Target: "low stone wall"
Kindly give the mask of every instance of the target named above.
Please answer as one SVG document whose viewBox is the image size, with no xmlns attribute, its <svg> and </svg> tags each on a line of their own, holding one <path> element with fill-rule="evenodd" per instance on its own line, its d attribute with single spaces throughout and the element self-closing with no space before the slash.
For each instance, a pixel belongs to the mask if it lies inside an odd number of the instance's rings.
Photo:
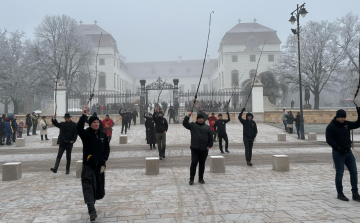
<svg viewBox="0 0 360 223">
<path fill-rule="evenodd" d="M 303 110 L 304 119 L 304 123 L 311 124 L 326 124 L 330 123 L 333 118 L 335 117 L 336 113 L 337 110 Z M 265 122 L 280 123 L 282 123 L 281 119 L 283 111 L 281 110 L 277 110 L 279 111 L 268 111 L 264 112 L 264 118 Z M 356 110 L 354 109 L 344 109 L 347 113 L 347 120 L 352 121 L 356 121 L 358 116 Z M 295 116 L 298 111 L 299 110 L 291 110 Z"/>
</svg>

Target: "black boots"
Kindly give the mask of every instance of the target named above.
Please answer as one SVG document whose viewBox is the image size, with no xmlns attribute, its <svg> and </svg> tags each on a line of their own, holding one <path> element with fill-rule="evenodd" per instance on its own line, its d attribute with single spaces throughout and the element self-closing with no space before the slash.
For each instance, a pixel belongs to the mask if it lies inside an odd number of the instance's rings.
<svg viewBox="0 0 360 223">
<path fill-rule="evenodd" d="M 41 139 L 43 142 L 43 135 L 41 135 Z"/>
<path fill-rule="evenodd" d="M 45 140 L 49 140 L 46 134 L 45 136 Z"/>
<path fill-rule="evenodd" d="M 205 184 L 205 181 L 203 179 L 199 179 L 198 183 L 199 182 L 201 184 Z"/>
<path fill-rule="evenodd" d="M 336 197 L 340 200 L 345 201 L 349 201 L 349 200 L 344 194 L 340 195 L 340 194 Z"/>
<path fill-rule="evenodd" d="M 226 153 L 230 153 L 228 149 L 225 149 L 225 151 Z"/>
<path fill-rule="evenodd" d="M 97 217 L 96 210 L 94 204 L 95 203 L 87 203 L 88 211 L 88 212 L 90 216 L 90 221 L 95 221 L 95 220 Z"/>
<path fill-rule="evenodd" d="M 59 164 L 61 159 L 58 159 L 57 157 L 54 168 L 51 168 L 51 170 L 52 172 L 57 173 L 57 168 L 58 170 Z"/>
<path fill-rule="evenodd" d="M 70 164 L 71 164 L 71 160 L 67 160 L 66 165 L 66 174 L 69 174 Z"/>
<path fill-rule="evenodd" d="M 224 154 L 224 153 L 223 149 L 220 149 L 221 153 Z"/>
</svg>

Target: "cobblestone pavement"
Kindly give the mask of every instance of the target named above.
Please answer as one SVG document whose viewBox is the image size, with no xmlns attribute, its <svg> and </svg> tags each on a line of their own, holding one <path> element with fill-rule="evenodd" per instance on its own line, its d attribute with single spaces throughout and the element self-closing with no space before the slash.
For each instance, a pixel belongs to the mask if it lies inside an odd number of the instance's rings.
<svg viewBox="0 0 360 223">
<path fill-rule="evenodd" d="M 255 143 L 283 143 L 281 144 L 293 143 L 306 144 L 307 140 L 298 140 L 296 134 L 288 134 L 286 143 L 277 141 L 277 133 L 284 133 L 285 131 L 277 127 L 264 123 L 258 123 L 258 134 Z M 180 124 L 170 124 L 167 136 L 167 145 L 190 145 L 190 132 Z M 35 149 L 40 148 L 57 148 L 51 145 L 51 137 L 58 137 L 59 129 L 54 127 L 48 129 L 48 133 L 49 141 L 41 141 L 40 135 L 32 136 L 24 136 L 26 143 L 26 148 L 31 148 Z M 127 132 L 128 140 L 128 145 L 146 145 L 145 136 L 145 129 L 144 125 L 138 125 L 132 125 L 130 130 Z M 226 128 L 230 144 L 235 143 L 243 143 L 242 139 L 243 129 L 241 124 L 228 123 Z M 119 146 L 119 137 L 121 134 L 121 124 L 114 127 L 111 146 Z M 325 134 L 318 134 L 318 141 L 325 141 Z M 22 147 L 15 147 L 15 144 L 10 146 L 1 146 L 0 149 L 6 148 L 17 149 Z M 74 147 L 82 147 L 82 143 L 79 138 L 74 145 Z M 354 140 L 360 141 L 360 134 L 354 134 Z"/>
<path fill-rule="evenodd" d="M 161 169 L 158 176 L 146 176 L 143 169 L 122 169 L 106 170 L 106 195 L 104 199 L 96 203 L 99 218 L 96 222 L 240 222 L 304 222 L 360 222 L 359 203 L 353 201 L 343 202 L 336 199 L 336 192 L 334 184 L 334 170 L 330 164 L 317 165 L 313 164 L 293 164 L 290 172 L 275 172 L 270 165 L 259 165 L 251 168 L 247 167 L 231 166 L 226 168 L 226 174 L 213 174 L 206 168 L 204 178 L 207 184 L 201 185 L 196 182 L 193 186 L 188 185 L 189 168 L 169 168 Z M 80 180 L 74 176 L 62 174 L 25 173 L 21 180 L 9 182 L 0 182 L 1 199 L 0 204 L 0 222 L 71 222 L 76 223 L 89 222 L 86 206 L 83 200 Z M 344 193 L 350 197 L 349 174 L 344 174 Z"/>
</svg>

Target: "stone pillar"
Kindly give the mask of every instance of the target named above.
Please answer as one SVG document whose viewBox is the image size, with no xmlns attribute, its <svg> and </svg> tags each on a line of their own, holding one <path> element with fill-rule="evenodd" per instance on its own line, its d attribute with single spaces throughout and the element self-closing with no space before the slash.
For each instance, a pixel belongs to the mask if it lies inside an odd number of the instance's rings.
<svg viewBox="0 0 360 223">
<path fill-rule="evenodd" d="M 56 96 L 56 100 L 54 104 L 54 112 L 55 110 L 58 118 L 63 117 L 67 111 L 67 88 L 62 84 L 58 83 L 57 90 L 54 89 L 54 96 Z M 60 82 L 60 81 L 61 80 L 57 81 Z M 56 107 L 57 105 L 57 109 Z"/>
<path fill-rule="evenodd" d="M 147 106 L 145 101 L 146 93 L 147 93 L 146 90 L 145 86 L 146 80 L 140 80 L 141 87 L 140 98 L 140 115 L 139 113 L 140 120 L 140 124 L 144 124 L 145 122 L 144 118 L 143 117 L 143 113 L 144 115 L 146 108 L 147 110 Z"/>
<path fill-rule="evenodd" d="M 179 106 L 179 86 L 178 88 L 179 79 L 173 79 L 174 86 L 173 93 L 173 99 L 174 107 L 173 105 L 176 114 L 175 117 L 176 122 L 180 121 L 178 120 Z"/>
<path fill-rule="evenodd" d="M 252 92 L 252 112 L 254 115 L 254 120 L 258 122 L 264 122 L 264 112 L 263 85 L 258 77 L 257 77 L 255 81 L 254 86 Z"/>
</svg>

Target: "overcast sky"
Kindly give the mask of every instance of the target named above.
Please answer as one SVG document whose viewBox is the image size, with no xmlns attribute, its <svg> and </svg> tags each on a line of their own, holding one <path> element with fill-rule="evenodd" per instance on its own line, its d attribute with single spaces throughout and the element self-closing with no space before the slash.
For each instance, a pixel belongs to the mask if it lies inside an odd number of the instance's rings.
<svg viewBox="0 0 360 223">
<path fill-rule="evenodd" d="M 25 31 L 28 38 L 34 38 L 34 29 L 41 21 L 45 15 L 65 14 L 72 17 L 78 21 L 82 20 L 84 24 L 92 24 L 96 19 L 99 26 L 113 35 L 117 42 L 120 53 L 127 57 L 127 62 L 164 61 L 177 60 L 178 55 L 182 56 L 183 60 L 196 59 L 202 59 L 205 51 L 208 28 L 209 13 L 214 10 L 209 46 L 209 53 L 211 58 L 217 58 L 217 51 L 220 42 L 225 33 L 238 23 L 239 18 L 243 22 L 253 22 L 255 17 L 258 23 L 278 31 L 279 37 L 283 43 L 294 27 L 288 22 L 291 13 L 296 7 L 297 2 L 302 5 L 303 1 L 287 0 L 259 0 L 255 1 L 247 0 L 144 0 L 65 0 L 58 1 L 40 0 L 0 0 L 1 11 L 0 16 L 0 28 L 5 28 L 10 31 L 17 29 Z M 309 0 L 305 6 L 309 14 L 300 21 L 302 25 L 311 20 L 317 21 L 324 20 L 333 20 L 350 12 L 358 13 L 360 6 L 360 0 Z"/>
</svg>

